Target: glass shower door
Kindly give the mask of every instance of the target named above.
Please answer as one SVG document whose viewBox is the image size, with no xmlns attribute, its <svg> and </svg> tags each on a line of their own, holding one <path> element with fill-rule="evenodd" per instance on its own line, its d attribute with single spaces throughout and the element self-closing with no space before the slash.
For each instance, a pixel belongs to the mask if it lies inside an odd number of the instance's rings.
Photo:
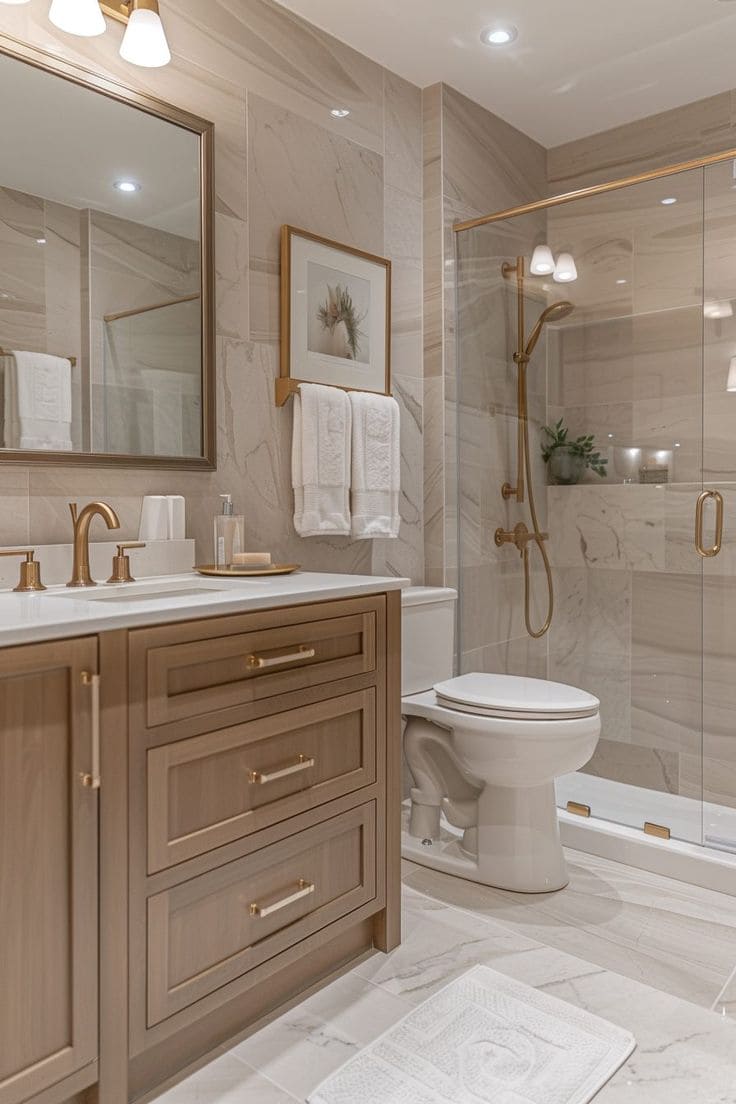
<svg viewBox="0 0 736 1104">
<path fill-rule="evenodd" d="M 736 311 L 736 163 L 729 160 L 705 168 L 704 237 L 704 473 L 704 487 L 713 492 L 709 499 L 710 510 L 705 540 L 715 554 L 704 558 L 703 665 L 703 754 L 699 765 L 702 781 L 704 842 L 712 847 L 736 853 Z M 723 510 L 723 534 L 720 549 L 716 552 L 715 510 Z"/>
<path fill-rule="evenodd" d="M 696 503 L 703 489 L 703 329 L 709 310 L 703 282 L 704 170 L 696 169 L 469 230 L 458 235 L 458 446 L 462 669 L 540 676 L 586 689 L 601 700 L 602 732 L 598 750 L 582 771 L 561 781 L 559 799 L 589 805 L 594 816 L 639 829 L 668 830 L 672 837 L 701 843 L 703 836 L 703 632 L 704 562 L 693 542 Z M 535 245 L 574 256 L 578 279 L 563 284 L 548 276 L 529 276 L 525 286 L 526 331 L 532 330 L 544 308 L 561 299 L 573 302 L 572 314 L 549 321 L 528 365 L 532 469 L 553 568 L 555 610 L 549 633 L 536 642 L 525 631 L 523 577 L 514 546 L 494 547 L 494 529 L 529 522 L 528 503 L 502 498 L 502 483 L 514 485 L 517 467 L 517 299 L 502 269 L 524 254 L 527 272 Z M 578 482 L 560 483 L 541 459 L 544 428 L 561 421 L 572 439 L 591 434 L 607 462 L 604 477 L 588 469 Z M 537 557 L 532 582 L 536 612 L 544 615 L 544 582 Z M 703 540 L 711 539 L 713 499 L 704 509 Z M 736 515 L 736 443 L 733 504 Z M 736 359 L 736 318 L 732 354 Z"/>
</svg>

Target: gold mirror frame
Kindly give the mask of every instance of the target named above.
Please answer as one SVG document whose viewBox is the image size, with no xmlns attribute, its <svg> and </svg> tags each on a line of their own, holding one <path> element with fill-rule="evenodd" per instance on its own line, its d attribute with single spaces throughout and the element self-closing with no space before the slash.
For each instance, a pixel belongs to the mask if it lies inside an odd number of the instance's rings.
<svg viewBox="0 0 736 1104">
<path fill-rule="evenodd" d="M 215 273 L 214 242 L 214 124 L 197 116 L 144 93 L 129 88 L 115 81 L 0 32 L 0 54 L 25 63 L 193 132 L 200 137 L 201 271 L 202 335 L 201 364 L 202 394 L 202 452 L 200 457 L 143 456 L 122 454 L 42 451 L 0 450 L 0 464 L 79 466 L 205 470 L 215 470 L 217 465 L 216 414 Z"/>
</svg>

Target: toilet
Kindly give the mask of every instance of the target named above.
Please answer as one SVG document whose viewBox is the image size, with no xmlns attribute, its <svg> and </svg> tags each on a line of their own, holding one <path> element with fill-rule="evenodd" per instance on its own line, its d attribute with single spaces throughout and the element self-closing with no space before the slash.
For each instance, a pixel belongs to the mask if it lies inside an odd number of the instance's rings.
<svg viewBox="0 0 736 1104">
<path fill-rule="evenodd" d="M 402 705 L 404 752 L 410 774 L 411 792 L 405 804 L 401 854 L 408 860 L 490 886 L 526 893 L 552 892 L 568 884 L 567 869 L 559 835 L 554 779 L 581 768 L 593 756 L 601 730 L 598 698 L 574 687 L 539 679 L 477 672 L 453 678 L 456 591 L 447 588 L 411 587 L 402 591 Z"/>
</svg>

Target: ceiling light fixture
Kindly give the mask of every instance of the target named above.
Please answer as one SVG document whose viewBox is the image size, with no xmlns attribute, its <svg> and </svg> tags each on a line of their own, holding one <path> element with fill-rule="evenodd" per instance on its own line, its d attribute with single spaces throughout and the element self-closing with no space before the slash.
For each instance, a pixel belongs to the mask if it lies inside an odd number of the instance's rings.
<svg viewBox="0 0 736 1104">
<path fill-rule="evenodd" d="M 665 197 L 660 200 L 661 205 L 667 206 L 676 204 L 678 202 L 677 197 Z"/>
<path fill-rule="evenodd" d="M 578 277 L 577 270 L 573 256 L 569 253 L 561 253 L 558 257 L 553 276 L 553 280 L 558 283 L 564 283 L 576 281 Z"/>
<path fill-rule="evenodd" d="M 61 30 L 77 36 L 92 37 L 103 34 L 107 28 L 105 16 L 124 24 L 126 28 L 119 51 L 122 58 L 132 64 L 148 68 L 166 66 L 171 60 L 171 55 L 159 10 L 159 0 L 72 0 L 52 0 L 49 16 L 50 21 Z M 0 0 L 0 3 L 22 3 L 28 0 Z"/>
<path fill-rule="evenodd" d="M 350 110 L 345 108 L 332 108 L 330 114 L 334 117 L 340 119 L 344 118 L 350 115 Z"/>
<path fill-rule="evenodd" d="M 619 285 L 625 285 L 628 283 L 627 279 L 621 278 L 620 278 L 616 280 L 616 284 Z"/>
<path fill-rule="evenodd" d="M 141 191 L 141 185 L 131 180 L 127 180 L 123 179 L 115 182 L 114 187 L 117 190 L 123 193 L 135 193 Z"/>
<path fill-rule="evenodd" d="M 486 28 L 482 31 L 480 37 L 482 42 L 486 45 L 495 47 L 507 45 L 514 41 L 518 35 L 518 31 L 516 27 L 511 24 L 497 24 Z"/>
<path fill-rule="evenodd" d="M 554 272 L 555 266 L 554 258 L 551 250 L 549 246 L 545 244 L 540 244 L 535 247 L 530 264 L 530 272 L 534 275 L 550 275 Z"/>
<path fill-rule="evenodd" d="M 35 239 L 37 244 L 41 245 L 45 245 L 47 240 L 45 237 L 39 237 Z"/>
</svg>

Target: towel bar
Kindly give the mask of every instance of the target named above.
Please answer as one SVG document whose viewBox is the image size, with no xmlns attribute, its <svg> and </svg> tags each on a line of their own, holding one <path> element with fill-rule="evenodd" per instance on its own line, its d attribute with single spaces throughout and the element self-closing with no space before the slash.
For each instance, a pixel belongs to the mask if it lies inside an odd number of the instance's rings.
<svg viewBox="0 0 736 1104">
<path fill-rule="evenodd" d="M 275 404 L 280 407 L 285 405 L 291 396 L 298 393 L 300 388 L 301 383 L 309 381 L 302 381 L 286 376 L 278 376 L 275 381 Z M 326 384 L 322 386 L 331 386 L 346 392 L 355 391 L 367 391 L 367 389 L 344 387 L 338 385 Z M 390 395 L 391 391 L 382 391 L 378 392 L 370 391 L 367 393 L 386 395 Z"/>
<path fill-rule="evenodd" d="M 72 367 L 75 367 L 77 363 L 77 357 L 73 356 L 63 358 L 68 360 Z M 12 356 L 13 353 L 4 349 L 5 348 L 0 347 L 0 356 Z"/>
</svg>

